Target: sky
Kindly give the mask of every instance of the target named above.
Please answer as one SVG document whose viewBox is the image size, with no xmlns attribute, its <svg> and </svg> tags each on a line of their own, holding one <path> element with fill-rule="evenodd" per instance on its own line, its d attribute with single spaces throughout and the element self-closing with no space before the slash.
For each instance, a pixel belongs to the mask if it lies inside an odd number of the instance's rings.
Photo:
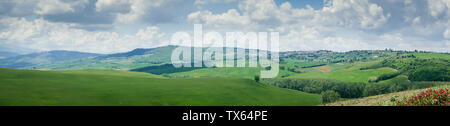
<svg viewBox="0 0 450 126">
<path fill-rule="evenodd" d="M 304 51 L 319 50 L 343 51 L 376 49 L 417 50 L 440 52 L 450 52 L 450 0 L 75 0 L 0 0 L 0 49 L 20 51 L 25 50 L 43 51 L 56 50 L 66 50 L 97 53 L 113 53 L 130 51 L 136 48 L 150 48 L 168 45 L 172 35 L 177 32 L 193 32 L 194 24 L 203 24 L 203 32 L 218 31 L 223 35 L 227 32 L 237 31 L 248 32 L 279 32 L 279 43 L 281 51 L 287 51 L 300 50 Z"/>
</svg>

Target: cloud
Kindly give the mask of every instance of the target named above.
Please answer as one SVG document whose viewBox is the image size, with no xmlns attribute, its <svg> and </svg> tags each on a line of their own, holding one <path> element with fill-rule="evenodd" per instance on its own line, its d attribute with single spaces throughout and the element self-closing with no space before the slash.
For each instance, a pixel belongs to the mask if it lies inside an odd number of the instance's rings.
<svg viewBox="0 0 450 126">
<path fill-rule="evenodd" d="M 24 0 L 0 1 L 0 43 L 45 50 L 56 49 L 64 49 L 94 52 L 110 52 L 141 47 L 148 47 L 158 45 L 170 34 L 178 30 L 183 31 L 192 31 L 192 23 L 199 23 L 204 24 L 205 31 L 255 31 L 273 31 L 280 32 L 280 46 L 286 50 L 309 50 L 326 49 L 340 51 L 359 49 L 381 49 L 385 48 L 406 49 L 422 49 L 438 51 L 449 51 L 448 45 L 450 37 L 450 2 L 446 0 L 391 0 L 387 1 L 369 0 L 325 0 L 323 7 L 312 7 L 306 4 L 299 5 L 304 7 L 300 9 L 297 2 L 280 2 L 272 0 L 193 0 L 189 1 L 169 0 L 82 0 L 78 1 L 60 0 Z M 220 5 L 226 2 L 226 6 Z"/>
<path fill-rule="evenodd" d="M 129 34 L 121 35 L 115 32 L 95 32 L 72 28 L 78 24 L 59 23 L 55 23 L 47 21 L 41 18 L 30 21 L 23 18 L 5 18 L 0 20 L 0 23 L 8 25 L 7 28 L 0 31 L 0 39 L 5 41 L 1 41 L 1 44 L 11 44 L 26 48 L 33 48 L 43 50 L 71 50 L 87 52 L 106 53 L 130 51 L 135 48 L 145 48 L 157 46 L 164 43 L 163 39 L 165 34 L 160 32 L 158 27 L 150 26 L 144 29 L 140 29 L 136 34 Z"/>
<path fill-rule="evenodd" d="M 154 24 L 174 22 L 176 17 L 181 15 L 178 13 L 186 11 L 184 8 L 189 1 L 168 0 L 80 0 L 76 1 L 58 0 L 33 0 L 27 1 L 19 0 L 17 1 L 1 1 L 0 10 L 0 18 L 5 17 L 24 17 L 31 18 L 42 17 L 46 20 L 54 22 L 76 23 L 92 29 L 96 29 L 91 24 L 98 24 L 103 26 L 98 29 L 104 29 L 105 24 L 122 23 L 134 24 L 138 23 L 147 24 Z"/>
<path fill-rule="evenodd" d="M 240 25 L 244 26 L 249 24 L 250 23 L 250 19 L 246 16 L 244 16 L 240 15 L 238 11 L 234 9 L 230 9 L 225 13 L 217 15 L 214 15 L 212 12 L 208 11 L 200 11 L 192 13 L 190 13 L 187 17 L 188 20 L 193 22 L 196 23 L 202 23 L 206 25 Z"/>
<path fill-rule="evenodd" d="M 41 0 L 43 1 L 39 1 L 36 7 L 35 13 L 38 14 L 42 15 L 53 14 L 57 14 L 69 12 L 73 12 L 75 11 L 71 4 L 70 3 L 66 3 L 58 0 Z"/>
<path fill-rule="evenodd" d="M 24 1 L 26 0 L 13 0 L 11 1 L 0 1 L 0 18 L 5 17 L 12 16 L 14 17 L 31 15 L 34 14 L 34 9 L 38 1 L 34 0 Z"/>
<path fill-rule="evenodd" d="M 357 38 L 349 38 L 337 37 L 325 36 L 321 34 L 318 28 L 302 26 L 298 28 L 290 30 L 287 35 L 280 37 L 280 50 L 315 50 L 328 49 L 326 50 L 332 49 L 335 51 L 348 51 L 358 49 L 369 49 L 369 44 Z"/>
<path fill-rule="evenodd" d="M 0 18 L 17 17 L 23 17 L 31 19 L 43 17 L 46 20 L 53 22 L 58 22 L 73 23 L 90 25 L 91 24 L 111 24 L 115 19 L 115 14 L 105 13 L 97 13 L 95 10 L 95 0 L 79 0 L 75 1 L 59 0 L 19 0 L 15 1 L 1 1 L 0 8 Z M 90 28 L 94 28 L 91 25 Z"/>
<path fill-rule="evenodd" d="M 145 29 L 141 29 L 137 32 L 135 36 L 141 40 L 148 41 L 150 41 L 154 39 L 155 38 L 163 38 L 165 34 L 163 33 L 159 33 L 160 29 L 158 28 L 160 27 L 150 26 Z"/>
<path fill-rule="evenodd" d="M 221 3 L 226 2 L 224 3 L 234 2 L 238 0 L 195 0 L 194 4 L 200 5 L 204 4 L 215 3 Z"/>
<path fill-rule="evenodd" d="M 443 36 L 447 39 L 450 39 L 450 29 L 446 29 L 444 33 L 443 32 Z"/>
<path fill-rule="evenodd" d="M 349 31 L 353 31 L 377 29 L 388 21 L 390 14 L 383 11 L 383 8 L 366 0 L 339 0 L 329 1 L 327 5 L 320 9 L 314 9 L 308 5 L 306 8 L 295 8 L 288 2 L 282 3 L 278 5 L 272 0 L 247 0 L 243 1 L 239 1 L 238 6 L 239 10 L 231 9 L 224 13 L 215 14 L 209 11 L 199 11 L 189 14 L 187 20 L 196 23 L 202 23 L 207 26 L 212 26 L 222 28 L 232 27 L 236 30 L 249 29 L 250 26 L 253 31 L 276 31 L 280 32 L 281 46 L 284 50 L 302 50 L 329 49 L 341 51 L 346 51 L 356 49 L 367 49 L 370 47 L 368 42 L 354 37 L 341 37 L 335 32 L 341 29 L 349 29 Z"/>
<path fill-rule="evenodd" d="M 280 47 L 284 50 L 309 50 L 326 49 L 338 51 L 346 51 L 358 49 L 382 49 L 386 48 L 403 49 L 419 49 L 441 51 L 448 51 L 447 45 L 448 41 L 442 41 L 439 36 L 445 39 L 450 39 L 450 34 L 449 30 L 450 22 L 447 17 L 448 8 L 445 0 L 441 0 L 441 5 L 446 6 L 435 10 L 431 9 L 434 5 L 428 5 L 426 0 L 416 1 L 409 0 L 405 1 L 400 0 L 388 1 L 350 0 L 326 0 L 323 8 L 315 9 L 307 5 L 305 8 L 293 8 L 290 2 L 285 2 L 278 5 L 272 0 L 246 0 L 242 1 L 238 1 L 238 10 L 232 9 L 224 13 L 214 13 L 210 11 L 199 11 L 191 13 L 186 20 L 195 23 L 202 23 L 207 26 L 212 26 L 221 29 L 245 30 L 258 31 L 276 31 L 280 32 Z M 430 9 L 417 9 L 424 6 Z"/>
<path fill-rule="evenodd" d="M 428 0 L 428 4 L 429 6 L 428 8 L 430 12 L 431 16 L 434 16 L 432 17 L 437 18 L 443 15 L 446 16 L 445 13 L 450 14 L 448 9 L 449 9 L 450 3 L 450 1 L 446 0 Z"/>
<path fill-rule="evenodd" d="M 449 31 L 450 27 L 450 1 L 446 0 L 428 0 L 428 7 L 429 13 L 432 17 L 436 19 L 437 20 L 433 22 L 433 25 L 437 25 L 437 26 L 441 27 L 441 29 L 437 29 L 438 31 L 442 31 L 442 37 L 446 39 L 450 39 L 450 35 Z M 442 28 L 443 26 L 443 30 Z"/>
<path fill-rule="evenodd" d="M 175 17 L 176 12 L 177 13 L 182 12 L 181 8 L 186 4 L 186 1 L 170 0 L 132 0 L 130 6 L 131 10 L 129 12 L 125 13 L 118 13 L 117 16 L 117 21 L 124 23 L 145 23 L 154 24 L 172 22 Z"/>
<path fill-rule="evenodd" d="M 98 0 L 95 4 L 96 11 L 99 12 L 109 12 L 122 13 L 129 12 L 130 10 L 131 2 L 133 1 L 127 0 Z"/>
<path fill-rule="evenodd" d="M 383 8 L 376 4 L 372 3 L 367 0 L 335 0 L 330 2 L 330 4 L 321 9 L 318 13 L 314 20 L 319 21 L 322 23 L 353 28 L 369 29 L 373 29 L 378 28 L 383 25 L 387 22 L 388 18 L 390 18 L 390 13 L 385 14 Z"/>
<path fill-rule="evenodd" d="M 247 18 L 261 25 L 269 26 L 275 26 L 284 23 L 291 23 L 312 24 L 316 25 L 339 26 L 352 28 L 369 29 L 375 29 L 386 23 L 390 16 L 390 14 L 384 14 L 383 8 L 366 0 L 338 0 L 330 1 L 329 5 L 325 6 L 321 9 L 315 10 L 310 7 L 303 9 L 293 8 L 289 2 L 285 2 L 279 6 L 272 0 L 247 0 L 243 1 L 240 1 L 238 6 L 242 13 L 243 14 L 234 14 L 235 18 L 240 19 L 243 17 Z M 194 21 L 212 22 L 217 18 L 207 18 L 200 16 L 192 16 L 187 20 Z M 222 14 L 203 13 L 211 17 L 218 17 L 221 15 L 226 15 L 231 12 L 229 11 Z M 193 15 L 198 14 L 203 12 L 192 12 Z"/>
</svg>

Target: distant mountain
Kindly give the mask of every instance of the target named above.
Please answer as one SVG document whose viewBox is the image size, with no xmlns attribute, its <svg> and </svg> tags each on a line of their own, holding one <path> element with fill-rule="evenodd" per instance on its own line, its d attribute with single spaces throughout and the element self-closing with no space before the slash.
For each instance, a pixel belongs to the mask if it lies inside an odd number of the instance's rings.
<svg viewBox="0 0 450 126">
<path fill-rule="evenodd" d="M 173 50 L 179 46 L 165 46 L 161 47 L 145 49 L 139 48 L 128 52 L 111 54 L 98 56 L 66 61 L 47 64 L 43 64 L 34 66 L 33 67 L 37 69 L 54 69 L 58 70 L 63 69 L 86 69 L 90 68 L 101 69 L 122 69 L 126 70 L 130 69 L 143 67 L 162 64 L 170 63 L 172 50 Z"/>
<path fill-rule="evenodd" d="M 11 52 L 1 51 L 0 52 L 0 59 L 5 59 L 6 58 L 16 56 L 21 54 Z"/>
<path fill-rule="evenodd" d="M 168 45 L 170 46 L 165 46 L 153 48 L 144 49 L 142 48 L 138 48 L 128 52 L 111 54 L 94 57 L 90 57 L 81 59 L 71 60 L 66 61 L 47 64 L 41 64 L 32 67 L 38 69 L 51 69 L 56 70 L 79 69 L 109 69 L 128 70 L 145 67 L 152 66 L 157 66 L 165 64 L 171 64 L 171 59 L 172 51 L 181 46 Z M 237 50 L 242 50 L 242 48 L 234 48 Z M 248 52 L 250 49 L 245 49 L 244 51 Z M 192 48 L 190 47 L 181 47 L 184 48 Z M 204 51 L 207 48 L 203 48 Z M 235 60 L 234 58 L 230 60 Z"/>
<path fill-rule="evenodd" d="M 162 46 L 164 47 L 151 48 L 147 49 L 139 48 L 133 50 L 129 52 L 112 54 L 96 57 L 95 59 L 99 60 L 110 59 L 122 59 L 124 58 L 134 60 L 135 63 L 139 63 L 144 62 L 146 63 L 151 62 L 157 64 L 170 62 L 171 56 L 172 51 L 179 46 Z"/>
<path fill-rule="evenodd" d="M 0 48 L 1 52 L 0 50 L 1 53 L 5 52 L 12 53 L 19 55 L 21 55 L 33 53 L 40 52 L 39 50 L 26 48 L 24 47 L 20 47 L 8 44 L 2 44 L 1 46 L 0 44 Z"/>
<path fill-rule="evenodd" d="M 30 67 L 36 65 L 45 64 L 49 64 L 58 62 L 71 60 L 84 58 L 91 57 L 99 56 L 102 54 L 88 53 L 72 51 L 56 50 L 58 51 L 53 51 L 34 53 L 14 56 L 3 59 L 0 59 L 0 67 L 9 68 L 25 68 Z"/>
</svg>

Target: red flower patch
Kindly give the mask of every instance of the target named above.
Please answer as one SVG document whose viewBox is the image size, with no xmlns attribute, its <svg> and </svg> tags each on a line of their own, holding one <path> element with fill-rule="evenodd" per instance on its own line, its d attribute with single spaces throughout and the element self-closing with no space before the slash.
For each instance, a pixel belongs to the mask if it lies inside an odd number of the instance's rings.
<svg viewBox="0 0 450 126">
<path fill-rule="evenodd" d="M 450 93 L 448 89 L 446 88 L 444 89 L 439 89 L 441 90 L 435 89 L 431 89 L 424 91 L 419 94 L 415 96 L 411 96 L 410 98 L 406 98 L 402 100 L 395 102 L 397 106 L 450 106 Z"/>
</svg>

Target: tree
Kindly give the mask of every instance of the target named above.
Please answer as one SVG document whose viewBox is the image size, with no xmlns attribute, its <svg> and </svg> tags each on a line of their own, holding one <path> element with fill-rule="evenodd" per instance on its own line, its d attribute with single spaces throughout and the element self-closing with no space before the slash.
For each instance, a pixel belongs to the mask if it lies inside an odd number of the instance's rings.
<svg viewBox="0 0 450 126">
<path fill-rule="evenodd" d="M 416 71 L 409 75 L 409 79 L 415 81 L 449 81 L 450 79 L 449 72 L 448 74 L 449 68 L 450 67 L 444 66 L 427 66 L 429 67 L 425 67 L 417 69 Z"/>
<path fill-rule="evenodd" d="M 322 97 L 323 104 L 324 103 L 328 103 L 333 102 L 339 100 L 340 96 L 337 92 L 331 90 L 327 90 L 327 91 L 321 93 Z"/>
<path fill-rule="evenodd" d="M 257 76 L 254 76 L 254 80 L 257 82 L 261 81 L 260 80 L 260 76 L 259 75 L 255 75 Z"/>
</svg>

